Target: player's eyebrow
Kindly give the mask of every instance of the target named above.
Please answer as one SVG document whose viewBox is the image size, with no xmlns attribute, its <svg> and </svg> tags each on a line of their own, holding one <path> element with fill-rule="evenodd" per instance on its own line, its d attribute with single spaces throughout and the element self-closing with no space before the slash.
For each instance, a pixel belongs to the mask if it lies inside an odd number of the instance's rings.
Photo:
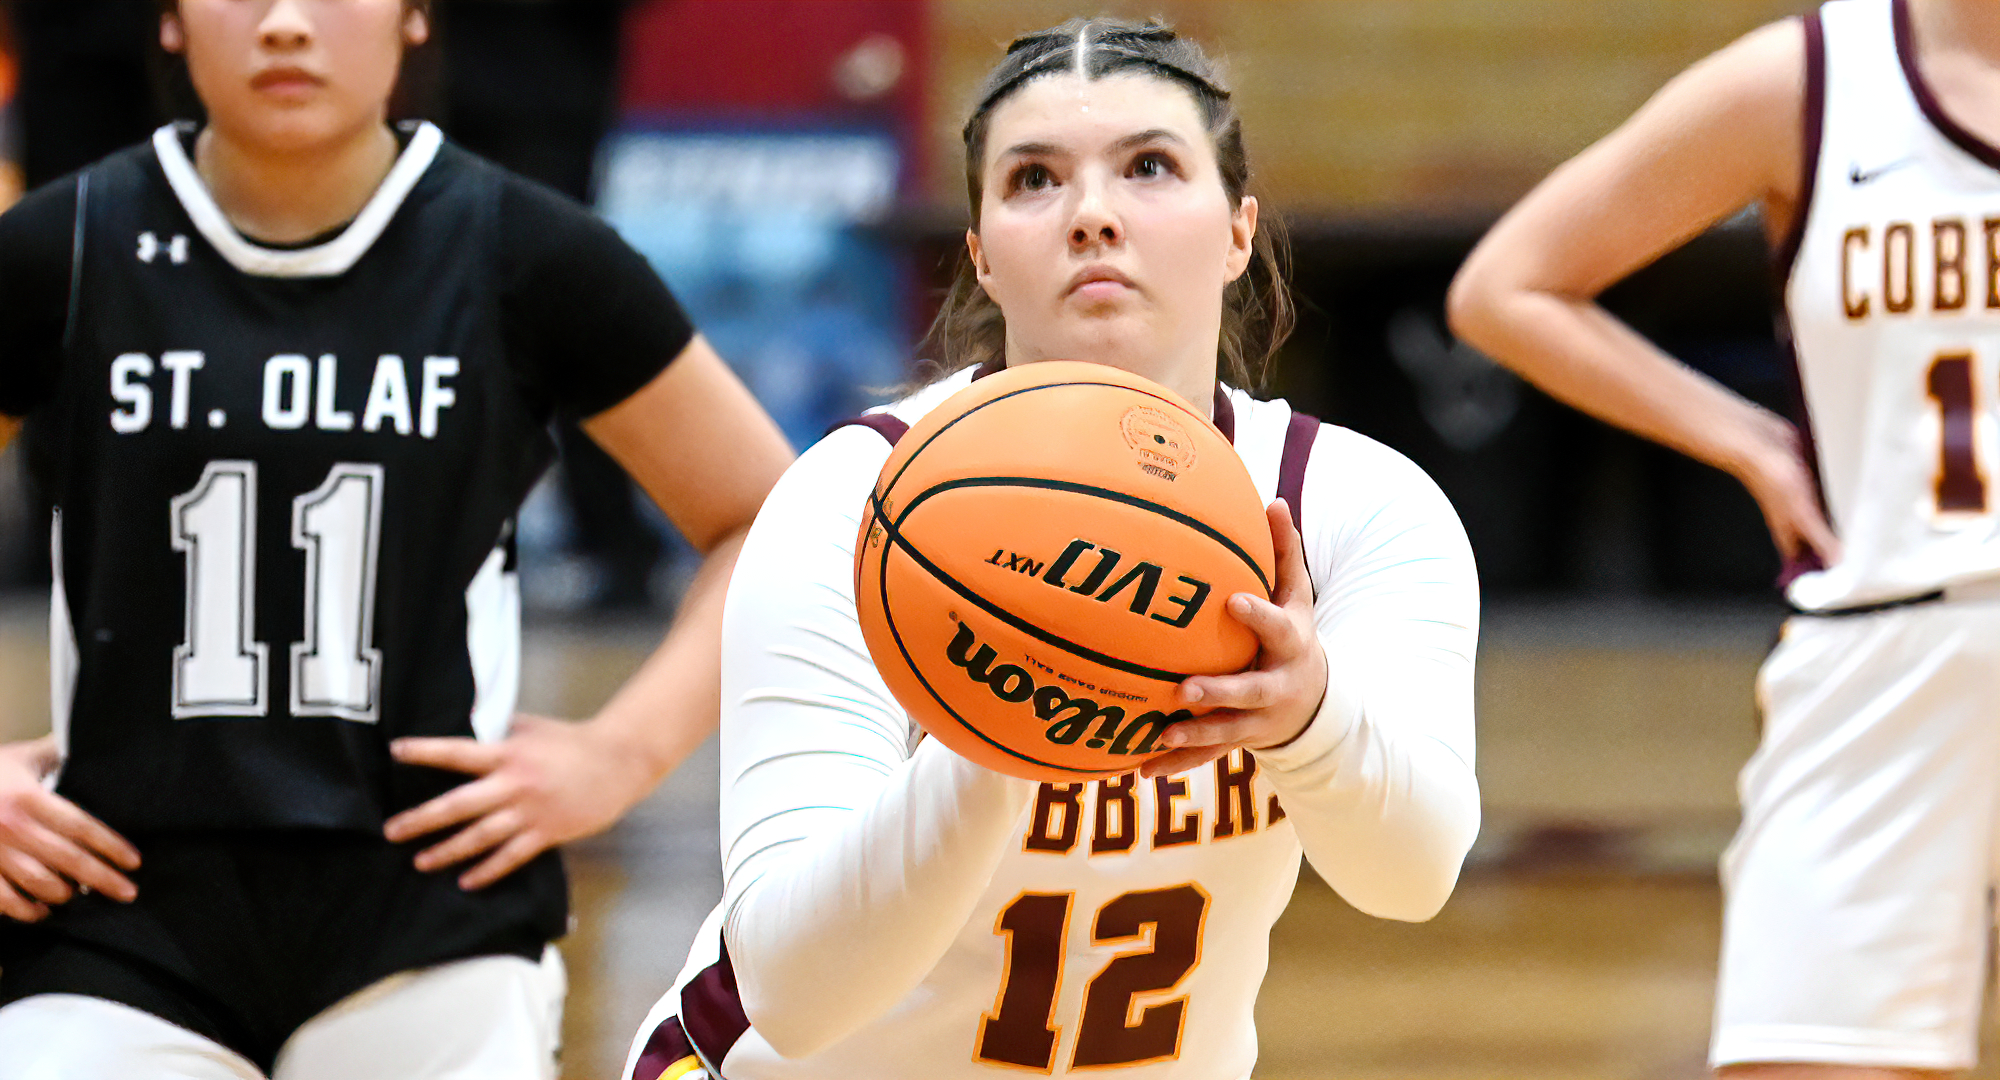
<svg viewBox="0 0 2000 1080">
<path fill-rule="evenodd" d="M 1122 153 L 1148 144 L 1161 142 L 1185 145 L 1185 140 L 1173 132 L 1165 129 L 1153 128 L 1122 137 L 1112 144 L 1112 151 Z"/>
<path fill-rule="evenodd" d="M 1003 156 L 1025 157 L 1044 156 L 1055 156 L 1063 153 L 1065 149 L 1053 143 L 1041 142 L 1025 142 L 1015 144 L 1003 152 Z"/>
</svg>

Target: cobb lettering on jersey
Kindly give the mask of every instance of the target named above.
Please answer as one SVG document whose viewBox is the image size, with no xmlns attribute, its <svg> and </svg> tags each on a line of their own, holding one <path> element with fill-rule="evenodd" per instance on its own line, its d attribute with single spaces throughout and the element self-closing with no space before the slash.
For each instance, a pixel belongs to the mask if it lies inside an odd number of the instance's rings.
<svg viewBox="0 0 2000 1080">
<path fill-rule="evenodd" d="M 333 354 L 322 354 L 315 365 L 303 353 L 274 355 L 264 362 L 260 419 L 271 431 L 315 430 L 334 433 L 356 430 L 356 412 L 339 404 L 353 401 L 353 390 L 342 392 L 340 360 Z M 457 357 L 426 356 L 422 361 L 418 394 L 413 397 L 403 357 L 388 353 L 376 359 L 360 412 L 359 428 L 368 434 L 386 430 L 405 437 L 419 431 L 424 439 L 436 439 L 442 414 L 458 402 L 450 381 L 461 373 Z M 147 353 L 123 353 L 111 361 L 109 394 L 116 404 L 108 418 L 113 432 L 131 434 L 145 431 L 154 422 L 155 373 L 168 383 L 170 428 L 187 429 L 196 398 L 194 373 L 205 369 L 208 360 L 202 351 L 172 350 L 162 353 L 157 364 Z M 216 406 L 205 411 L 208 428 L 223 429 L 230 414 Z"/>
<path fill-rule="evenodd" d="M 2000 310 L 2000 215 L 1947 215 L 1921 223 L 1908 220 L 1882 220 L 1849 225 L 1841 232 L 1839 281 L 1840 309 L 1850 322 L 1917 312 L 1957 312 L 1974 303 L 1986 309 Z"/>
<path fill-rule="evenodd" d="M 1253 753 L 1238 749 L 1213 762 L 1214 783 L 1192 798 L 1187 774 L 1144 781 L 1131 773 L 1095 782 L 1041 783 L 1022 846 L 1024 852 L 1066 855 L 1077 849 L 1085 837 L 1084 822 L 1090 820 L 1088 854 L 1118 854 L 1147 849 L 1141 838 L 1154 850 L 1212 841 L 1223 841 L 1255 833 L 1259 827 L 1259 808 L 1254 791 L 1259 767 Z M 1263 823 L 1272 826 L 1287 816 L 1274 792 L 1263 803 Z M 1087 814 L 1084 805 L 1086 790 L 1091 792 L 1091 809 Z M 1203 830 L 1205 820 L 1213 820 L 1213 827 Z"/>
</svg>

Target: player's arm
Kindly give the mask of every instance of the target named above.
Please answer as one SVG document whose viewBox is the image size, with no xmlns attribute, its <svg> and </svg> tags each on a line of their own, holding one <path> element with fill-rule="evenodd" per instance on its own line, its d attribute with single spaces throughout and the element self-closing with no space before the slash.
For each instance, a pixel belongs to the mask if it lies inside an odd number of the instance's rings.
<svg viewBox="0 0 2000 1080">
<path fill-rule="evenodd" d="M 1280 568 L 1274 603 L 1249 596 L 1231 597 L 1231 608 L 1264 643 L 1256 668 L 1240 675 L 1189 679 L 1216 712 L 1175 726 L 1165 740 L 1171 745 L 1200 747 L 1169 756 L 1199 755 L 1167 766 L 1181 769 L 1240 745 L 1253 751 L 1315 868 L 1353 907 L 1379 917 L 1418 921 L 1432 917 L 1448 898 L 1479 824 L 1479 792 L 1474 772 L 1473 671 L 1478 615 L 1477 569 L 1457 515 L 1432 481 L 1401 455 L 1347 433 L 1348 444 L 1327 449 L 1325 434 L 1306 475 L 1307 536 L 1301 539 L 1287 515 L 1273 517 Z"/>
<path fill-rule="evenodd" d="M 971 763 L 930 738 L 910 749 L 911 724 L 876 671 L 860 631 L 853 593 L 854 544 L 866 495 L 890 449 L 872 430 L 839 430 L 806 453 L 775 489 L 748 540 L 728 597 L 723 648 L 722 829 L 725 881 L 725 938 L 747 1015 L 764 1040 L 786 1057 L 804 1056 L 831 1044 L 888 1012 L 931 972 L 963 928 L 1019 832 L 1037 786 Z"/>
<path fill-rule="evenodd" d="M 0 413 L 0 451 L 4 451 L 11 444 L 18 434 L 21 427 L 21 421 L 16 418 Z"/>
<path fill-rule="evenodd" d="M 1672 359 L 1595 303 L 1603 290 L 1742 208 L 1760 201 L 1775 235 L 1799 213 L 1806 41 L 1801 23 L 1794 19 L 1756 31 L 1680 74 L 1616 131 L 1556 170 L 1498 223 L 1473 252 L 1453 283 L 1448 302 L 1452 327 L 1465 339 L 1561 401 L 1736 475 L 1758 501 L 1782 556 L 1816 553 L 1827 563 L 1838 556 L 1793 426 Z"/>
<path fill-rule="evenodd" d="M 644 489 L 705 557 L 662 644 L 596 715 L 582 725 L 519 715 L 505 741 L 489 745 L 465 738 L 398 739 L 391 747 L 399 761 L 473 773 L 481 778 L 389 820 L 384 834 L 398 842 L 464 822 L 471 824 L 417 855 L 417 868 L 430 871 L 486 855 L 460 877 L 465 888 L 480 888 L 506 875 L 549 847 L 603 831 L 637 803 L 714 731 L 719 708 L 719 646 L 723 594 L 743 538 L 765 496 L 791 459 L 791 449 L 773 422 L 705 340 L 696 335 L 677 358 L 638 392 L 581 425 Z"/>
</svg>

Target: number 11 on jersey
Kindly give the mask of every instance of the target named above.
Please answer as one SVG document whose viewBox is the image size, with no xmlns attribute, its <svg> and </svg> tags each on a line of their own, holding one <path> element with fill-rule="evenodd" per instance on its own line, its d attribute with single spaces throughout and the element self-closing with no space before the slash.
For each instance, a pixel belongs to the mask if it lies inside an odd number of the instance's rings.
<svg viewBox="0 0 2000 1080">
<path fill-rule="evenodd" d="M 255 639 L 257 466 L 251 461 L 211 461 L 195 487 L 171 501 L 172 546 L 186 561 L 186 608 L 183 640 L 174 653 L 172 714 L 176 717 L 268 715 L 268 647 Z M 291 645 L 290 712 L 295 716 L 322 716 L 362 722 L 378 720 L 381 655 L 372 642 L 384 472 L 380 464 L 335 464 L 324 483 L 293 501 L 291 544 L 306 554 L 304 621 L 306 640 Z"/>
</svg>

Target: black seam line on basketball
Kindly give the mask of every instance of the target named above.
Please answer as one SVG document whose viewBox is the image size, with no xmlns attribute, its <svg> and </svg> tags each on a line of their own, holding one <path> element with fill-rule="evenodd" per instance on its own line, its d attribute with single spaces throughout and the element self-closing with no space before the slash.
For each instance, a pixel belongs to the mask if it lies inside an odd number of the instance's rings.
<svg viewBox="0 0 2000 1080">
<path fill-rule="evenodd" d="M 1039 391 L 1074 386 L 1101 386 L 1129 390 L 1149 397 L 1185 412 L 1193 412 L 1181 402 L 1164 397 L 1157 393 L 1121 383 L 1101 381 L 1076 380 L 1057 383 L 1048 383 L 1022 388 L 981 403 L 949 421 L 914 450 L 886 485 L 882 486 L 880 494 L 888 495 L 920 454 L 939 438 L 957 424 L 984 409 L 1016 396 Z"/>
<path fill-rule="evenodd" d="M 1246 565 L 1255 575 L 1268 596 L 1272 591 L 1271 585 L 1251 555 L 1224 534 L 1199 520 L 1165 505 L 1113 489 L 1061 480 L 1031 477 L 986 476 L 964 478 L 940 483 L 922 493 L 908 505 L 898 517 L 898 523 L 925 500 L 943 491 L 971 487 L 1028 487 L 1088 495 L 1133 506 L 1164 516 L 1199 532 L 1224 547 Z"/>
<path fill-rule="evenodd" d="M 1026 762 L 1061 771 L 1089 777 L 1102 775 L 1106 770 L 1081 768 L 1042 760 L 1014 749 L 995 740 L 965 720 L 931 684 L 902 638 L 892 610 L 886 601 L 887 591 L 886 581 L 889 552 L 885 550 L 881 559 L 878 574 L 878 594 L 884 598 L 883 609 L 884 620 L 905 662 L 905 666 L 918 680 L 925 690 L 946 714 L 962 728 L 999 751 Z M 877 498 L 877 516 L 880 521 L 879 502 Z"/>
<path fill-rule="evenodd" d="M 1189 678 L 1191 674 L 1158 669 L 1113 657 L 1042 629 L 1008 612 L 975 593 L 925 556 L 904 539 L 896 525 L 888 525 L 884 531 L 889 542 L 902 549 L 927 572 L 961 597 L 1009 625 L 1046 643 L 1107 667 L 1159 681 L 1177 683 Z M 904 512 L 904 516 L 939 489 L 934 488 L 920 496 Z M 878 522 L 882 520 L 878 501 L 876 509 Z"/>
</svg>

